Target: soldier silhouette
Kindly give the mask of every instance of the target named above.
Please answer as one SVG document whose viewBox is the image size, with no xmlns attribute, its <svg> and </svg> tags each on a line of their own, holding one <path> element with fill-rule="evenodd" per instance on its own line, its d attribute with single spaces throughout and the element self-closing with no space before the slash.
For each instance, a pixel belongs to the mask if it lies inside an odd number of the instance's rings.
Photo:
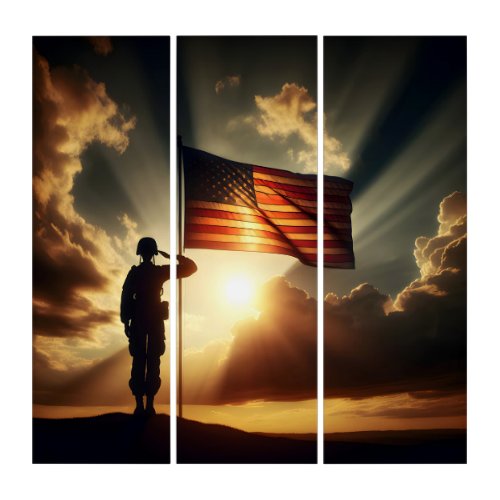
<svg viewBox="0 0 500 500">
<path fill-rule="evenodd" d="M 121 320 L 124 325 L 125 333 L 129 340 L 129 350 L 133 359 L 129 386 L 136 400 L 135 415 L 155 415 L 154 398 L 161 385 L 160 372 L 160 357 L 165 351 L 165 331 L 164 320 L 168 319 L 168 302 L 161 302 L 162 284 L 170 278 L 170 265 L 156 266 L 153 257 L 159 253 L 165 257 L 170 258 L 168 254 L 159 250 L 156 242 L 153 238 L 145 237 L 138 242 L 136 254 L 141 256 L 141 263 L 137 266 L 132 266 L 125 280 L 122 291 L 120 312 Z M 177 256 L 177 278 L 183 278 L 191 276 L 197 269 L 196 264 L 190 259 L 183 256 Z M 146 396 L 146 407 L 144 407 L 144 396 Z"/>
</svg>

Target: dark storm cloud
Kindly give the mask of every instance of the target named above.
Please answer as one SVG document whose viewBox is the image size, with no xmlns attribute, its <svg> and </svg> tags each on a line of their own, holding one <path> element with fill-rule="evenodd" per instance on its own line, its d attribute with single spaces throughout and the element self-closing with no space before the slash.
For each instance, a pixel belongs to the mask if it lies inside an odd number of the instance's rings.
<svg viewBox="0 0 500 500">
<path fill-rule="evenodd" d="M 116 310 L 96 309 L 94 304 L 89 300 L 74 294 L 74 296 L 69 298 L 64 304 L 59 307 L 54 306 L 53 303 L 48 307 L 38 304 L 35 307 L 36 313 L 33 320 L 34 329 L 37 335 L 51 337 L 78 337 L 87 338 L 90 332 L 96 331 L 99 326 L 112 323 L 116 318 Z"/>
<path fill-rule="evenodd" d="M 83 169 L 79 156 L 93 142 L 100 142 L 122 153 L 128 146 L 128 133 L 135 125 L 135 119 L 123 116 L 116 103 L 107 95 L 105 84 L 96 82 L 79 66 L 50 68 L 45 58 L 34 53 L 34 95 L 33 184 L 34 197 L 33 236 L 33 257 L 34 275 L 33 292 L 34 332 L 41 335 L 58 337 L 77 336 L 90 336 L 97 325 L 109 323 L 112 319 L 111 312 L 92 299 L 92 295 L 114 285 L 116 270 L 123 266 L 122 258 L 117 254 L 115 241 L 103 229 L 89 223 L 75 210 L 72 192 L 75 177 Z"/>
<path fill-rule="evenodd" d="M 459 193 L 453 193 L 441 202 L 439 216 L 440 226 L 436 236 L 427 239 L 427 245 L 435 249 L 428 256 L 419 260 L 421 277 L 405 287 L 394 301 L 369 284 L 361 284 L 344 297 L 328 294 L 325 301 L 325 396 L 362 399 L 376 396 L 399 397 L 406 393 L 405 400 L 366 407 L 366 416 L 389 418 L 425 418 L 463 415 L 465 407 L 466 353 L 466 267 L 465 197 Z M 260 312 L 257 318 L 248 318 L 237 323 L 232 329 L 233 339 L 229 342 L 213 342 L 200 352 L 186 353 L 184 368 L 185 402 L 201 404 L 244 403 L 253 400 L 286 401 L 316 398 L 316 301 L 281 277 L 275 277 L 264 285 L 255 306 Z M 52 396 L 46 394 L 46 401 L 71 401 L 76 394 L 89 393 L 87 404 L 97 404 L 103 394 L 99 386 L 102 380 L 122 380 L 127 369 L 123 353 L 88 369 Z M 42 356 L 36 363 L 44 364 L 49 382 L 57 374 Z M 125 403 L 128 396 L 123 388 L 112 397 L 116 404 Z M 435 252 L 442 254 L 439 265 L 433 268 L 430 264 Z M 452 205 L 461 207 L 448 216 Z M 357 416 L 362 416 L 363 408 L 354 410 Z M 105 391 L 108 398 L 111 388 L 106 386 Z"/>
<path fill-rule="evenodd" d="M 394 302 L 369 284 L 362 284 L 341 298 L 331 293 L 325 298 L 325 397 L 361 398 L 408 392 L 423 396 L 431 394 L 435 397 L 464 392 L 466 372 L 466 260 L 465 197 L 459 193 L 453 193 L 441 202 L 439 215 L 440 227 L 436 237 L 426 239 L 426 247 L 433 247 L 432 253 L 421 252 L 417 259 L 422 276 L 403 289 Z M 261 316 L 236 323 L 232 331 L 234 337 L 214 376 L 218 379 L 217 390 L 206 396 L 220 402 L 240 402 L 257 399 L 276 400 L 296 400 L 316 397 L 316 302 L 303 291 L 290 285 L 283 277 L 276 277 L 264 286 L 257 306 Z M 434 266 L 435 254 L 440 255 L 439 263 Z M 199 370 L 203 363 L 203 355 L 197 362 Z M 460 207 L 451 212 L 450 206 Z"/>
<path fill-rule="evenodd" d="M 247 319 L 236 324 L 233 329 L 234 337 L 225 362 L 221 365 L 221 375 L 222 379 L 219 391 L 220 398 L 227 401 L 261 399 L 282 400 L 297 400 L 313 397 L 311 393 L 316 386 L 316 301 L 308 296 L 304 291 L 293 287 L 283 277 L 276 277 L 264 285 L 257 306 L 260 311 L 259 319 Z"/>
</svg>

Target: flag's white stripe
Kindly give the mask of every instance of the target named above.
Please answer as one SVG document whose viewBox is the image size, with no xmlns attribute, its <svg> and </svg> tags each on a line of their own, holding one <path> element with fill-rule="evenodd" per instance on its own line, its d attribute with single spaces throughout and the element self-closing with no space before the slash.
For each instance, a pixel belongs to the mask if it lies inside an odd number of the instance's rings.
<svg viewBox="0 0 500 500">
<path fill-rule="evenodd" d="M 309 254 L 317 254 L 317 247 L 304 247 L 294 241 L 287 242 L 270 238 L 241 235 L 229 235 L 210 233 L 194 233 L 187 238 L 186 243 L 197 241 L 207 241 L 223 243 L 257 244 L 275 246 L 291 249 L 298 249 L 300 253 Z M 349 255 L 352 251 L 348 248 L 325 248 L 323 253 L 330 255 Z"/>
<path fill-rule="evenodd" d="M 262 213 L 255 209 L 248 207 L 241 206 L 237 205 L 227 204 L 214 202 L 210 202 L 194 200 L 188 200 L 185 205 L 189 208 L 200 208 L 205 209 L 218 210 L 228 212 L 246 214 L 246 215 L 261 216 L 262 218 Z"/>
<path fill-rule="evenodd" d="M 297 173 L 297 177 L 289 177 L 281 176 L 278 174 L 273 173 L 265 174 L 254 170 L 253 175 L 255 179 L 260 179 L 273 182 L 295 186 L 301 186 L 317 188 L 317 180 L 301 179 Z M 351 185 L 338 182 L 326 180 L 325 185 L 326 188 L 345 193 L 346 195 L 352 191 Z"/>
<path fill-rule="evenodd" d="M 265 230 L 273 225 L 280 226 L 316 226 L 316 222 L 306 219 L 272 219 L 272 224 L 265 224 L 227 219 L 196 216 L 189 216 L 187 220 L 188 223 L 199 224 L 208 224 L 235 227 L 246 227 Z"/>
</svg>

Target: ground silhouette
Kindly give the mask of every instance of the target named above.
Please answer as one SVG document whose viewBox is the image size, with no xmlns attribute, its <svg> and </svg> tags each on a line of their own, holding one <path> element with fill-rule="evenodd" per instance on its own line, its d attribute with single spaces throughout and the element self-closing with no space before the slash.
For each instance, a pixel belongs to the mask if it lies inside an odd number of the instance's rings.
<svg viewBox="0 0 500 500">
<path fill-rule="evenodd" d="M 225 463 L 229 464 L 242 463 L 317 463 L 317 445 L 315 440 L 306 441 L 284 437 L 272 437 L 259 434 L 246 432 L 222 425 L 212 424 L 203 424 L 199 422 L 183 419 L 178 419 L 177 436 L 177 462 L 182 463 Z"/>
<path fill-rule="evenodd" d="M 134 417 L 133 415 L 121 413 L 112 413 L 94 417 L 62 419 L 33 419 L 33 463 L 170 463 L 170 419 L 168 415 L 160 414 L 147 418 Z"/>
<path fill-rule="evenodd" d="M 122 413 L 112 413 L 94 417 L 63 419 L 33 419 L 33 463 L 161 463 L 166 464 L 170 462 L 170 416 L 162 414 L 142 418 Z M 248 463 L 316 463 L 317 458 L 316 434 L 273 434 L 251 433 L 218 424 L 206 424 L 185 419 L 177 419 L 177 463 L 217 463 L 221 464 Z M 433 430 L 375 431 L 325 434 L 324 463 L 466 463 L 466 430 L 434 429 Z"/>
<path fill-rule="evenodd" d="M 44 419 L 34 418 L 33 423 L 33 463 L 170 463 L 170 418 L 166 415 L 158 415 L 147 418 L 139 418 L 132 415 L 120 413 L 114 413 L 94 417 L 65 419 Z M 302 441 L 285 437 L 270 437 L 250 433 L 220 425 L 206 424 L 178 418 L 178 463 L 316 463 L 316 441 Z"/>
<path fill-rule="evenodd" d="M 410 464 L 427 463 L 466 463 L 466 429 L 430 429 L 428 430 L 375 431 L 325 434 L 324 446 L 324 462 L 332 464 L 348 463 L 357 464 L 393 464 L 406 463 Z"/>
</svg>

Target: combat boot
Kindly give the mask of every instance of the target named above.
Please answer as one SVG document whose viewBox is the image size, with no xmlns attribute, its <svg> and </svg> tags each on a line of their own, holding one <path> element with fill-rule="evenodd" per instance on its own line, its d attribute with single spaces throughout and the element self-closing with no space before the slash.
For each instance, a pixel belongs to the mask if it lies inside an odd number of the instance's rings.
<svg viewBox="0 0 500 500">
<path fill-rule="evenodd" d="M 156 412 L 154 406 L 154 396 L 147 396 L 145 412 L 148 416 L 156 415 Z"/>
<path fill-rule="evenodd" d="M 144 405 L 143 398 L 142 396 L 137 396 L 135 397 L 136 401 L 136 407 L 134 411 L 134 415 L 139 416 L 144 415 L 145 411 Z"/>
</svg>

